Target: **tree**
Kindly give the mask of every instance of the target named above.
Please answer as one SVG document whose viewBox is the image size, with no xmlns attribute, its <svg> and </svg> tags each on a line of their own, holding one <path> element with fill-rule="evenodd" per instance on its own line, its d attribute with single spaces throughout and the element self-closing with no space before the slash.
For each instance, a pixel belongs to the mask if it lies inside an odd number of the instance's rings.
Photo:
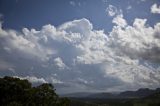
<svg viewBox="0 0 160 106">
<path fill-rule="evenodd" d="M 31 83 L 27 80 L 20 80 L 19 78 L 7 77 L 3 77 L 5 78 L 0 78 L 0 102 L 2 106 L 69 106 L 70 102 L 69 99 L 65 98 L 59 98 L 59 96 L 55 93 L 55 89 L 54 88 L 51 84 L 45 83 L 36 87 L 32 87 Z"/>
</svg>

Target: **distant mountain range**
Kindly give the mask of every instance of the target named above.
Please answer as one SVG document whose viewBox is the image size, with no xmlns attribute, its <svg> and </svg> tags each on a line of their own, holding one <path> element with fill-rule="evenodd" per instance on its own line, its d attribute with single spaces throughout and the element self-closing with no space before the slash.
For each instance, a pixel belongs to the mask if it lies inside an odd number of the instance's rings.
<svg viewBox="0 0 160 106">
<path fill-rule="evenodd" d="M 86 98 L 101 99 L 116 99 L 131 98 L 142 98 L 147 97 L 151 95 L 153 95 L 157 93 L 160 93 L 160 88 L 154 89 L 156 90 L 145 88 L 141 88 L 141 89 L 136 90 L 138 91 L 126 91 L 118 93 L 110 93 L 106 92 L 98 93 L 92 93 L 84 92 L 74 93 L 62 95 L 64 97 L 79 98 Z"/>
</svg>

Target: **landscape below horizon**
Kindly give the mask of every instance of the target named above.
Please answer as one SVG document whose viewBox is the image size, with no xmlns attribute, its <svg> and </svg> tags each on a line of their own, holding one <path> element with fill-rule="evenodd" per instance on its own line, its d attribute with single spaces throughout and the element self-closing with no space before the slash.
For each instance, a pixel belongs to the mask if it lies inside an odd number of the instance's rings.
<svg viewBox="0 0 160 106">
<path fill-rule="evenodd" d="M 136 91 L 127 91 L 116 93 L 109 93 L 105 92 L 101 93 L 89 93 L 85 92 L 68 94 L 64 95 L 57 95 L 56 93 L 53 85 L 48 83 L 44 83 L 36 86 L 32 85 L 28 80 L 13 77 L 5 76 L 4 78 L 0 78 L 0 102 L 2 106 L 40 106 L 38 105 L 45 106 L 159 106 L 160 104 L 160 88 L 154 89 L 142 88 Z"/>
<path fill-rule="evenodd" d="M 83 98 L 98 99 L 118 99 L 133 98 L 142 98 L 152 95 L 156 93 L 160 93 L 160 88 L 153 89 L 145 88 L 141 88 L 135 91 L 129 91 L 117 92 L 119 91 L 115 92 L 80 92 L 65 94 L 60 94 L 60 97 L 64 97 L 75 98 Z"/>
<path fill-rule="evenodd" d="M 13 99 L 13 98 L 8 98 L 9 93 L 13 93 L 13 97 L 19 92 L 14 92 L 15 89 L 19 89 L 27 95 L 17 94 L 16 99 L 22 97 L 21 101 L 14 99 L 11 103 L 6 105 L 25 105 L 25 98 L 29 99 L 27 105 L 35 105 L 40 104 L 49 105 L 68 105 L 70 102 L 77 106 L 83 102 L 98 105 L 99 101 L 103 102 L 106 105 L 113 105 L 114 100 L 118 104 L 140 106 L 158 105 L 159 92 L 160 84 L 160 0 L 0 0 L 0 79 L 2 80 L 1 91 L 8 92 L 4 98 L 2 96 L 2 102 L 6 103 Z M 9 89 L 4 83 L 9 80 L 13 80 L 13 83 L 19 83 L 14 85 L 13 86 L 13 91 Z M 10 86 L 12 89 L 12 83 L 8 83 Z M 48 97 L 44 96 L 47 91 Z M 39 99 L 35 99 L 38 94 Z M 41 96 L 45 99 L 41 101 Z M 140 104 L 142 100 L 145 104 Z M 3 83 L 6 86 L 2 88 Z M 50 101 L 49 104 L 45 101 Z M 55 103 L 51 102 L 52 99 Z M 106 104 L 105 101 L 109 101 Z"/>
</svg>

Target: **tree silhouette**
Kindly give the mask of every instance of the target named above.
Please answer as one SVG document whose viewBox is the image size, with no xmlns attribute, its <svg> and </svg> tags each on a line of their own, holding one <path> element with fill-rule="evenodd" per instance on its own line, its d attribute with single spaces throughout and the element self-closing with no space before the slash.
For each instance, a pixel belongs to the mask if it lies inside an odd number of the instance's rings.
<svg viewBox="0 0 160 106">
<path fill-rule="evenodd" d="M 31 83 L 27 80 L 20 80 L 19 78 L 7 77 L 3 77 L 5 78 L 0 78 L 0 102 L 2 106 L 69 106 L 70 102 L 69 99 L 65 98 L 59 98 L 59 96 L 55 93 L 55 89 L 54 88 L 51 84 L 45 83 L 36 87 L 32 87 Z"/>
</svg>

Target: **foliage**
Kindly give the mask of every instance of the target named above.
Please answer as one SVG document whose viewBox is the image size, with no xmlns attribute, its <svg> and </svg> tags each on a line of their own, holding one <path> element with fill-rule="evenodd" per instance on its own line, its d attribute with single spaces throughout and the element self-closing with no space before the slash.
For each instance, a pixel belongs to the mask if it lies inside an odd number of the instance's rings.
<svg viewBox="0 0 160 106">
<path fill-rule="evenodd" d="M 54 88 L 51 84 L 45 83 L 36 87 L 32 87 L 31 83 L 26 80 L 20 80 L 19 78 L 7 77 L 3 77 L 5 78 L 0 78 L 0 105 L 3 106 L 160 106 L 160 92 L 157 92 L 153 94 L 143 98 L 135 98 L 115 99 L 100 99 L 96 98 L 92 99 L 86 98 L 70 98 L 70 100 L 67 98 L 61 98 L 55 93 L 55 89 Z M 70 101 L 71 99 L 71 103 Z"/>
<path fill-rule="evenodd" d="M 55 93 L 55 89 L 54 88 L 51 84 L 45 83 L 36 87 L 32 87 L 31 83 L 26 80 L 20 80 L 19 78 L 7 77 L 7 76 L 3 78 L 0 78 L 0 104 L 3 106 L 69 106 L 70 102 L 69 99 L 65 98 L 59 98 L 59 96 Z"/>
<path fill-rule="evenodd" d="M 70 98 L 71 100 L 71 106 L 160 106 L 160 92 L 157 92 L 153 94 L 143 98 L 133 98 L 117 99 L 102 99 L 102 98 L 100 99 L 96 98 L 92 99 L 94 98 Z"/>
</svg>

